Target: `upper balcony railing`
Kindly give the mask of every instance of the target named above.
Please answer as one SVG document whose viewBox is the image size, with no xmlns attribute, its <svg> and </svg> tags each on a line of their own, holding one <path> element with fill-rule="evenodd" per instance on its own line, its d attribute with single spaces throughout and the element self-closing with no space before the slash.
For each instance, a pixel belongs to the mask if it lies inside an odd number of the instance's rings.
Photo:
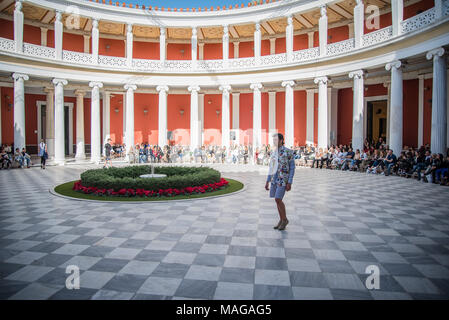
<svg viewBox="0 0 449 320">
<path fill-rule="evenodd" d="M 98 55 L 98 61 L 94 61 L 94 57 L 92 54 L 63 50 L 62 59 L 56 59 L 56 54 L 54 48 L 26 43 L 23 44 L 23 53 L 17 53 L 14 40 L 0 38 L 0 53 L 13 54 L 17 57 L 38 59 L 44 61 L 68 65 L 100 68 L 132 72 L 185 73 L 239 72 L 250 70 L 256 70 L 295 65 L 302 63 L 312 62 L 317 59 L 342 55 L 390 41 L 398 37 L 393 36 L 392 27 L 391 26 L 363 35 L 361 48 L 355 48 L 354 39 L 349 39 L 327 45 L 326 52 L 321 55 L 319 47 L 311 48 L 292 52 L 290 60 L 286 53 L 267 55 L 257 58 L 253 57 L 222 60 L 164 60 L 136 59 L 128 60 L 128 58 Z M 437 22 L 434 7 L 402 22 L 400 36 L 407 35 Z M 443 9 L 443 20 L 447 20 L 449 13 L 449 5 Z"/>
</svg>

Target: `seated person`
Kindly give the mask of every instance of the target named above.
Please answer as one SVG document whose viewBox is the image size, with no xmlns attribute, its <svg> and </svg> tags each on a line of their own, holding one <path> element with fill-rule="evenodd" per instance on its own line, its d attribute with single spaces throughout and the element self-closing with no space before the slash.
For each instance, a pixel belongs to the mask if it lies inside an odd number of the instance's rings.
<svg viewBox="0 0 449 320">
<path fill-rule="evenodd" d="M 385 176 L 386 175 L 390 175 L 391 168 L 396 164 L 397 159 L 396 155 L 393 154 L 393 150 L 391 149 L 389 149 L 387 154 L 383 162 L 386 168 Z"/>
<path fill-rule="evenodd" d="M 5 149 L 6 148 L 2 148 L 0 155 L 1 167 L 2 169 L 6 168 L 7 169 L 11 167 L 11 159 L 10 159 L 8 154 Z"/>
</svg>

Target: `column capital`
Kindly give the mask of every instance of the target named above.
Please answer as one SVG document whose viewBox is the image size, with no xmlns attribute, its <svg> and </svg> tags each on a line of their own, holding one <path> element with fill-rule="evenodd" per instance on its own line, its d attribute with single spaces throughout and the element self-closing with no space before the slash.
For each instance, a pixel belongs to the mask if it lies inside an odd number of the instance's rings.
<svg viewBox="0 0 449 320">
<path fill-rule="evenodd" d="M 391 85 L 391 82 L 387 81 L 383 83 L 383 87 L 388 88 L 389 89 Z"/>
<path fill-rule="evenodd" d="M 240 96 L 240 92 L 232 92 L 231 94 L 234 96 L 239 97 Z"/>
<path fill-rule="evenodd" d="M 197 85 L 192 85 L 188 87 L 188 91 L 191 92 L 198 92 L 200 89 L 201 88 Z"/>
<path fill-rule="evenodd" d="M 75 95 L 78 97 L 84 97 L 86 93 L 86 92 L 87 91 L 78 89 L 74 91 Z"/>
<path fill-rule="evenodd" d="M 164 27 L 160 27 L 160 34 L 161 36 L 165 36 L 166 32 L 166 28 Z"/>
<path fill-rule="evenodd" d="M 325 76 L 323 77 L 318 77 L 314 79 L 314 83 L 317 84 L 327 84 L 329 80 L 329 78 Z"/>
<path fill-rule="evenodd" d="M 229 30 L 229 28 L 228 24 L 221 25 L 223 26 L 223 31 L 224 35 L 227 34 L 228 34 Z"/>
<path fill-rule="evenodd" d="M 68 83 L 68 81 L 66 79 L 54 78 L 52 81 L 53 84 L 56 85 L 67 85 Z"/>
<path fill-rule="evenodd" d="M 97 18 L 93 18 L 92 21 L 92 28 L 96 28 L 97 30 L 98 26 L 98 22 L 99 23 Z"/>
<path fill-rule="evenodd" d="M 429 60 L 433 59 L 435 57 L 442 57 L 444 55 L 445 51 L 443 47 L 438 47 L 440 48 L 436 48 L 427 52 L 426 57 Z"/>
<path fill-rule="evenodd" d="M 258 32 L 260 31 L 260 23 L 261 22 L 257 21 L 255 23 L 255 31 Z"/>
<path fill-rule="evenodd" d="M 291 14 L 287 16 L 287 26 L 291 26 L 293 23 L 293 18 Z"/>
<path fill-rule="evenodd" d="M 132 23 L 128 23 L 127 26 L 127 33 L 132 33 L 133 24 Z"/>
<path fill-rule="evenodd" d="M 223 94 L 227 94 L 225 93 L 229 94 L 232 88 L 230 85 L 221 85 L 220 87 L 219 85 L 219 90 L 224 92 L 223 93 Z"/>
<path fill-rule="evenodd" d="M 92 81 L 90 82 L 89 83 L 89 87 L 96 88 L 101 88 L 103 87 L 103 83 L 102 82 Z"/>
<path fill-rule="evenodd" d="M 326 17 L 327 15 L 327 9 L 326 5 L 322 5 L 320 8 L 320 13 L 321 17 Z"/>
<path fill-rule="evenodd" d="M 250 84 L 250 89 L 254 90 L 255 91 L 259 91 L 263 87 L 261 83 L 254 83 Z"/>
<path fill-rule="evenodd" d="M 353 71 L 349 73 L 349 78 L 360 79 L 364 76 L 364 71 L 362 70 L 355 70 L 357 71 Z"/>
<path fill-rule="evenodd" d="M 124 87 L 125 90 L 130 90 L 134 91 L 138 88 L 137 87 L 135 84 L 125 84 Z"/>
<path fill-rule="evenodd" d="M 196 37 L 197 35 L 197 27 L 195 26 L 193 27 L 192 28 L 192 37 Z"/>
<path fill-rule="evenodd" d="M 293 87 L 295 84 L 296 83 L 292 80 L 288 80 L 290 81 L 283 81 L 281 84 L 282 87 Z"/>
<path fill-rule="evenodd" d="M 385 67 L 387 71 L 389 71 L 393 69 L 393 68 L 398 69 L 401 67 L 402 63 L 400 60 L 397 60 L 387 63 Z"/>
<path fill-rule="evenodd" d="M 275 96 L 276 95 L 276 91 L 268 91 L 269 96 L 273 96 L 274 95 Z"/>
<path fill-rule="evenodd" d="M 29 80 L 29 76 L 25 74 L 19 73 L 13 73 L 12 76 L 13 79 L 16 80 L 21 79 L 25 80 Z"/>
<path fill-rule="evenodd" d="M 62 18 L 62 11 L 58 10 L 56 10 L 55 15 L 55 22 L 61 22 Z"/>
<path fill-rule="evenodd" d="M 16 0 L 15 5 L 15 10 L 20 11 L 22 10 L 22 6 L 23 6 L 22 0 Z"/>
<path fill-rule="evenodd" d="M 363 5 L 364 4 L 363 0 L 356 0 L 356 6 L 361 5 Z"/>
<path fill-rule="evenodd" d="M 54 87 L 48 86 L 49 87 L 45 87 L 44 86 L 43 91 L 48 94 L 53 94 L 54 92 Z"/>
<path fill-rule="evenodd" d="M 156 88 L 157 91 L 160 92 L 162 91 L 167 92 L 169 89 L 170 88 L 166 85 L 158 85 Z"/>
<path fill-rule="evenodd" d="M 205 43 L 203 42 L 199 42 L 198 45 L 200 47 L 204 47 Z"/>
</svg>

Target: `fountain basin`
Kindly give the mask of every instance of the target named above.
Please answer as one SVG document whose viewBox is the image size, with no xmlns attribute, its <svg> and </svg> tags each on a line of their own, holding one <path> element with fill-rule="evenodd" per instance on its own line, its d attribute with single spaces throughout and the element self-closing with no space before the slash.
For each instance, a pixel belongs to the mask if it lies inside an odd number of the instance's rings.
<svg viewBox="0 0 449 320">
<path fill-rule="evenodd" d="M 166 176 L 166 174 L 144 174 L 139 176 L 141 178 L 165 178 Z"/>
</svg>

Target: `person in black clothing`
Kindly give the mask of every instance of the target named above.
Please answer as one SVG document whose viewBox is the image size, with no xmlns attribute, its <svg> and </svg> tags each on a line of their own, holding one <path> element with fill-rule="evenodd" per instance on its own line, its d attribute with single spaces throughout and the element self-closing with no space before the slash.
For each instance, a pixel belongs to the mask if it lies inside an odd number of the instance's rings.
<svg viewBox="0 0 449 320">
<path fill-rule="evenodd" d="M 106 168 L 109 162 L 109 167 L 112 167 L 111 158 L 111 154 L 113 151 L 111 143 L 111 139 L 109 138 L 108 138 L 106 143 L 104 147 L 105 157 L 105 163 L 103 167 L 104 168 Z"/>
</svg>

